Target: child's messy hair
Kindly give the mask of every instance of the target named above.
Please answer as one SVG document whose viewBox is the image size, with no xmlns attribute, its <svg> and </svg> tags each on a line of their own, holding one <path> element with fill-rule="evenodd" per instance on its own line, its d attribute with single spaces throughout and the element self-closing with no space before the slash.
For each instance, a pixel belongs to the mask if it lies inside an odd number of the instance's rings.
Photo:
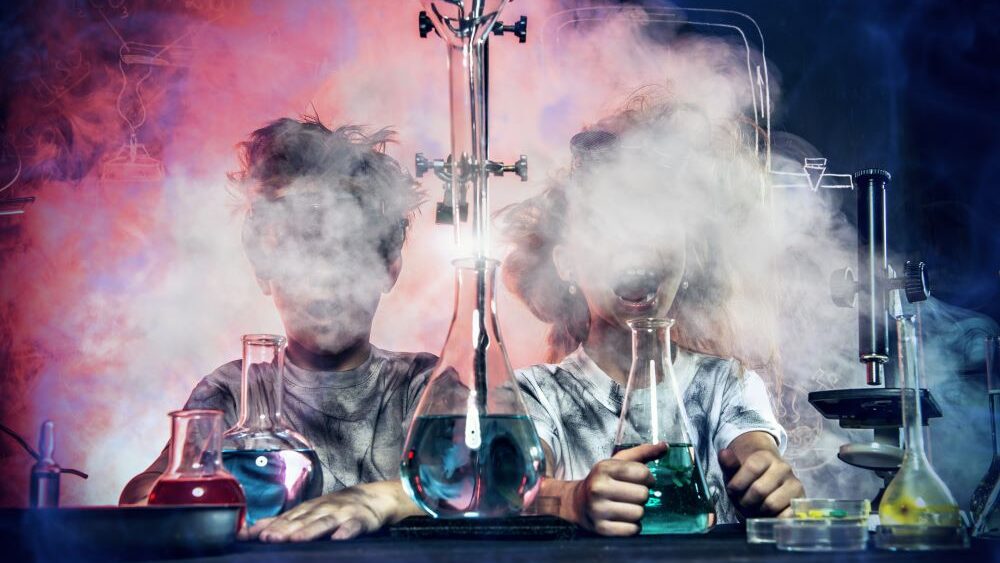
<svg viewBox="0 0 1000 563">
<path fill-rule="evenodd" d="M 580 292 L 572 292 L 568 282 L 560 278 L 552 255 L 556 246 L 565 243 L 569 236 L 574 197 L 581 197 L 593 174 L 602 174 L 603 164 L 614 159 L 613 153 L 623 147 L 589 146 L 595 143 L 624 143 L 635 130 L 661 119 L 669 119 L 673 112 L 687 109 L 652 99 L 644 94 L 632 97 L 621 109 L 573 137 L 573 169 L 563 171 L 538 195 L 501 211 L 504 238 L 511 246 L 503 272 L 503 283 L 541 320 L 549 324 L 547 362 L 557 362 L 578 347 L 588 337 L 590 317 L 586 300 Z M 777 360 L 776 350 L 751 351 L 737 341 L 731 309 L 727 305 L 741 289 L 738 275 L 727 262 L 726 254 L 712 224 L 718 218 L 704 215 L 684 219 L 690 230 L 686 238 L 686 288 L 679 291 L 668 315 L 677 321 L 671 336 L 679 346 L 706 354 L 736 358 L 749 367 L 770 369 Z M 731 132 L 722 134 L 725 144 L 741 145 L 738 123 Z"/>
<path fill-rule="evenodd" d="M 251 256 L 257 251 L 262 215 L 255 212 L 261 205 L 278 200 L 295 191 L 298 186 L 307 185 L 322 192 L 333 191 L 332 197 L 324 197 L 323 201 L 334 202 L 346 196 L 365 214 L 365 236 L 377 243 L 386 261 L 392 260 L 401 250 L 410 218 L 424 198 L 419 186 L 397 161 L 385 153 L 386 144 L 394 141 L 395 132 L 387 127 L 367 135 L 361 126 L 347 125 L 330 130 L 315 115 L 298 119 L 280 118 L 253 132 L 248 139 L 238 145 L 240 169 L 228 175 L 247 207 L 247 217 L 244 230 L 244 244 Z"/>
</svg>

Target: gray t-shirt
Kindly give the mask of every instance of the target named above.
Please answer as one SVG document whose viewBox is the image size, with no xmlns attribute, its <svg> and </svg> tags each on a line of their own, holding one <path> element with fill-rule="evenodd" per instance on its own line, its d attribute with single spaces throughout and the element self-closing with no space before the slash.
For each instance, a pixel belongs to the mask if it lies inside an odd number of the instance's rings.
<svg viewBox="0 0 1000 563">
<path fill-rule="evenodd" d="M 313 446 L 323 465 L 324 494 L 362 483 L 399 478 L 400 459 L 409 421 L 436 360 L 435 355 L 424 353 L 394 353 L 373 347 L 370 357 L 356 369 L 339 372 L 308 371 L 286 361 L 283 401 L 283 414 L 287 424 L 304 436 Z M 236 360 L 220 367 L 199 382 L 185 405 L 185 409 L 218 409 L 224 412 L 224 427 L 230 428 L 237 420 L 241 381 L 242 360 Z"/>
<path fill-rule="evenodd" d="M 548 444 L 554 455 L 554 476 L 559 479 L 578 480 L 585 478 L 595 463 L 611 457 L 625 390 L 598 367 L 581 347 L 557 365 L 538 365 L 517 371 L 516 376 L 540 439 Z M 711 494 L 716 497 L 718 523 L 736 522 L 736 511 L 725 492 L 723 475 L 717 454 L 741 434 L 752 431 L 763 431 L 772 434 L 782 452 L 787 438 L 784 430 L 775 417 L 764 382 L 755 372 L 742 370 L 738 362 L 679 349 L 673 364 L 679 390 L 683 390 L 683 401 L 691 425 L 692 441 Z"/>
</svg>

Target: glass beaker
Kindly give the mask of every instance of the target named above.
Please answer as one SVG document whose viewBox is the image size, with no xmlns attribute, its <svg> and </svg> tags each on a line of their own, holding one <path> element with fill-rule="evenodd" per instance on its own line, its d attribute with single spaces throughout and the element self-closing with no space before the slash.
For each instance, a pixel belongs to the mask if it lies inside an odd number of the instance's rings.
<svg viewBox="0 0 1000 563">
<path fill-rule="evenodd" d="M 282 414 L 284 366 L 286 340 L 283 336 L 264 334 L 251 334 L 242 336 L 243 356 L 239 416 L 237 423 L 224 434 L 223 458 L 226 468 L 242 483 L 247 499 L 247 526 L 263 518 L 276 516 L 306 500 L 317 497 L 322 493 L 323 483 L 321 463 L 314 449 L 304 437 L 288 427 Z"/>
<path fill-rule="evenodd" d="M 239 505 L 243 508 L 237 522 L 243 522 L 246 503 L 245 495 L 238 481 L 224 469 L 221 456 L 222 412 L 217 410 L 182 410 L 169 413 L 172 423 L 168 468 L 155 482 L 148 497 L 148 505 Z"/>
<path fill-rule="evenodd" d="M 913 315 L 900 315 L 896 317 L 898 345 L 899 377 L 905 449 L 903 459 L 899 469 L 885 491 L 879 507 L 880 529 L 875 541 L 878 547 L 896 550 L 923 550 L 967 547 L 967 537 L 962 526 L 959 508 L 950 491 L 931 466 L 924 447 L 921 406 L 919 399 L 921 375 L 918 359 L 918 340 Z"/>
<path fill-rule="evenodd" d="M 667 443 L 670 447 L 664 456 L 647 464 L 656 482 L 651 487 L 642 522 L 641 534 L 681 534 L 706 532 L 715 525 L 716 515 L 700 464 L 695 453 L 690 426 L 673 370 L 669 334 L 673 319 L 643 318 L 627 321 L 632 333 L 632 360 L 614 446 L 616 452 L 643 444 Z"/>
<path fill-rule="evenodd" d="M 997 336 L 990 336 L 985 339 L 985 358 L 987 386 L 992 433 L 993 453 L 992 461 L 982 480 L 973 493 L 970 508 L 974 522 L 973 535 L 979 537 L 1000 538 L 1000 448 L 998 442 L 998 432 L 1000 432 L 1000 371 L 1000 343 Z"/>
<path fill-rule="evenodd" d="M 500 334 L 495 312 L 494 285 L 498 261 L 475 258 L 456 260 L 456 303 L 451 325 L 438 363 L 419 402 L 409 430 L 401 463 L 401 473 L 405 489 L 417 505 L 434 517 L 503 517 L 521 513 L 536 497 L 544 469 L 544 456 L 535 429 L 522 401 Z"/>
</svg>

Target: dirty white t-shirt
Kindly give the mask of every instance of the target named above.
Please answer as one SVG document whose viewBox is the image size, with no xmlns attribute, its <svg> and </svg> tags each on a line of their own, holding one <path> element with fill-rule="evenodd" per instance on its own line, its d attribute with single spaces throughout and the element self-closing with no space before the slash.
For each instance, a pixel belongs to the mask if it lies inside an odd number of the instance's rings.
<svg viewBox="0 0 1000 563">
<path fill-rule="evenodd" d="M 528 410 L 540 438 L 550 446 L 554 455 L 554 476 L 559 479 L 578 480 L 585 478 L 596 463 L 611 457 L 625 389 L 602 371 L 581 347 L 557 365 L 537 365 L 518 371 L 516 375 Z M 718 452 L 726 447 L 739 435 L 753 431 L 767 432 L 775 438 L 780 452 L 785 448 L 786 434 L 774 415 L 765 383 L 755 372 L 742 370 L 738 362 L 679 349 L 673 364 L 679 390 L 683 390 L 683 401 L 691 424 L 692 440 L 711 495 L 716 499 L 718 523 L 737 522 L 736 511 L 725 491 L 723 474 L 718 459 Z"/>
<path fill-rule="evenodd" d="M 363 483 L 399 478 L 400 461 L 408 424 L 436 360 L 433 354 L 390 352 L 373 347 L 369 359 L 353 370 L 337 372 L 312 371 L 301 368 L 287 360 L 284 377 L 283 412 L 286 423 L 301 434 L 312 444 L 322 463 L 324 494 Z M 184 409 L 205 408 L 223 410 L 225 428 L 231 427 L 237 421 L 240 392 L 242 360 L 236 360 L 220 367 L 201 380 L 186 403 Z"/>
</svg>

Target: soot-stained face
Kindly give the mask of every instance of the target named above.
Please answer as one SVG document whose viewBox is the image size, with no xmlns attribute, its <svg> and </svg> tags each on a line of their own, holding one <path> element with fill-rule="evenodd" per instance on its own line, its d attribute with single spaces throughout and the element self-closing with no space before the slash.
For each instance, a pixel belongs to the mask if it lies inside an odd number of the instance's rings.
<svg viewBox="0 0 1000 563">
<path fill-rule="evenodd" d="M 398 270 L 398 257 L 387 261 L 381 248 L 384 238 L 373 225 L 370 211 L 362 208 L 353 197 L 345 194 L 333 196 L 307 191 L 255 205 L 254 213 L 260 237 L 260 250 L 255 264 L 263 289 L 272 296 L 289 337 L 314 353 L 337 353 L 359 340 L 369 336 L 372 321 L 382 293 L 391 288 Z"/>
</svg>

